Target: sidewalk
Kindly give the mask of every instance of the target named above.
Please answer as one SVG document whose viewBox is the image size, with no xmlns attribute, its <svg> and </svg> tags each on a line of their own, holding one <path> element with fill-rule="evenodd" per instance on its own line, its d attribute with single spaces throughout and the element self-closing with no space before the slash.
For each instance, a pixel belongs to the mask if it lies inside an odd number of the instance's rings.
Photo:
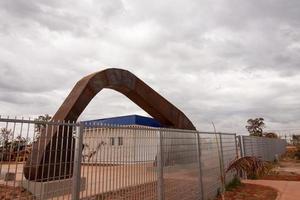
<svg viewBox="0 0 300 200">
<path fill-rule="evenodd" d="M 278 190 L 279 194 L 277 198 L 277 200 L 299 200 L 300 198 L 300 182 L 296 181 L 284 181 L 266 180 L 244 180 L 241 182 L 245 183 L 254 184 L 272 187 L 273 188 L 277 190 Z"/>
</svg>

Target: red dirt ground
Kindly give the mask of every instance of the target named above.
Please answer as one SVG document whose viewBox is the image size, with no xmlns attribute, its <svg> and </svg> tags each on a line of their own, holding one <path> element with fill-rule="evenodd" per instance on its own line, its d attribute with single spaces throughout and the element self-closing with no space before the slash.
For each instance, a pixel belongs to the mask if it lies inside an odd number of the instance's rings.
<svg viewBox="0 0 300 200">
<path fill-rule="evenodd" d="M 299 160 L 290 159 L 286 159 L 281 161 L 280 160 L 279 166 L 269 174 L 262 177 L 259 179 L 268 180 L 274 180 L 293 181 L 300 181 L 300 164 Z"/>
<path fill-rule="evenodd" d="M 107 193 L 100 195 L 95 196 L 91 198 L 102 200 L 128 200 L 132 199 L 153 200 L 157 200 L 157 182 L 152 182 L 154 183 L 149 183 L 133 187 L 128 188 L 124 190 L 121 190 L 114 192 Z M 179 181 L 175 179 L 165 179 L 165 183 L 164 186 L 166 190 L 165 193 L 165 200 L 194 200 L 199 198 L 199 188 L 196 182 L 189 180 L 181 180 Z"/>
<path fill-rule="evenodd" d="M 19 187 L 14 187 L 10 186 L 0 185 L 0 199 L 2 200 L 6 200 L 25 199 L 32 200 L 34 199 L 30 193 L 23 189 Z"/>
<path fill-rule="evenodd" d="M 279 174 L 267 175 L 260 178 L 260 179 L 265 180 L 274 180 L 291 181 L 300 181 L 300 175 L 296 174 L 292 172 L 280 172 Z"/>
<path fill-rule="evenodd" d="M 230 191 L 226 191 L 225 194 L 225 199 L 228 200 L 275 200 L 277 196 L 277 191 L 274 189 L 269 187 L 256 185 L 252 184 L 242 184 L 242 185 Z M 219 197 L 215 200 L 220 200 L 223 198 Z"/>
</svg>

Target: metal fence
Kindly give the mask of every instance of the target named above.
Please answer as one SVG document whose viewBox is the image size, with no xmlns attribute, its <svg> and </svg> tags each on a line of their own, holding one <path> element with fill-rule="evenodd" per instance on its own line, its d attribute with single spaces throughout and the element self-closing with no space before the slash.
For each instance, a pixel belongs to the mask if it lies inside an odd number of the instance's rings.
<svg viewBox="0 0 300 200">
<path fill-rule="evenodd" d="M 262 159 L 266 161 L 273 161 L 278 158 L 286 151 L 286 147 L 287 143 L 285 139 L 269 138 L 262 137 L 244 136 L 239 136 L 239 140 L 241 145 L 241 155 L 244 156 L 255 156 Z"/>
<path fill-rule="evenodd" d="M 0 199 L 46 199 L 55 196 L 64 199 L 62 197 L 71 198 L 71 194 L 72 188 L 75 188 L 73 179 L 72 180 L 74 157 L 73 150 L 75 146 L 74 134 L 78 125 L 74 123 L 58 122 L 49 122 L 45 123 L 32 120 L 0 118 L 0 187 Z M 62 140 L 55 139 L 55 134 L 59 132 L 64 136 Z M 44 140 L 51 141 L 47 148 L 43 146 Z M 42 178 L 40 178 L 36 169 L 42 169 Z M 37 142 L 37 140 L 44 131 L 44 139 Z M 40 162 L 36 162 L 39 156 L 43 156 Z M 29 173 L 30 180 L 24 175 Z M 67 144 L 64 150 L 62 144 Z M 48 157 L 44 156 L 47 152 Z M 70 159 L 65 159 L 67 157 Z"/>
<path fill-rule="evenodd" d="M 83 132 L 83 159 L 81 167 L 81 175 L 86 178 L 85 190 L 80 193 L 80 198 L 111 199 L 157 199 L 176 200 L 213 199 L 220 191 L 222 186 L 221 181 L 221 174 L 224 173 L 224 168 L 237 156 L 236 139 L 235 134 L 217 134 L 192 131 L 169 129 L 162 129 L 142 127 L 123 127 L 99 126 L 94 124 L 85 128 Z M 228 183 L 233 178 L 233 174 L 226 175 Z M 224 166 L 219 165 L 224 161 Z"/>
<path fill-rule="evenodd" d="M 226 183 L 230 182 L 235 175 L 231 173 L 225 175 L 225 170 L 229 163 L 239 155 L 239 151 L 235 134 L 199 132 L 173 129 L 153 128 L 137 126 L 108 126 L 101 124 L 85 124 L 65 122 L 39 122 L 32 120 L 5 119 L 0 118 L 1 137 L 0 150 L 0 199 L 100 199 L 115 200 L 119 199 L 176 200 L 213 199 L 223 188 L 221 177 L 225 176 Z M 250 139 L 243 136 L 244 152 L 248 153 Z M 269 142 L 268 148 L 273 149 L 275 143 Z M 251 139 L 252 146 L 260 141 Z M 49 141 L 49 145 L 43 147 L 44 141 Z M 37 140 L 42 132 L 43 140 Z M 57 133 L 62 137 L 59 141 Z M 39 176 L 37 171 L 42 172 Z"/>
<path fill-rule="evenodd" d="M 235 159 L 237 156 L 236 134 L 217 133 L 219 134 L 199 132 L 200 139 L 201 153 L 202 182 L 203 184 L 203 199 L 214 199 L 215 196 L 221 192 L 222 188 L 221 177 L 225 172 L 225 170 L 231 161 Z M 228 183 L 232 180 L 234 174 L 228 173 L 225 177 L 225 182 Z"/>
</svg>

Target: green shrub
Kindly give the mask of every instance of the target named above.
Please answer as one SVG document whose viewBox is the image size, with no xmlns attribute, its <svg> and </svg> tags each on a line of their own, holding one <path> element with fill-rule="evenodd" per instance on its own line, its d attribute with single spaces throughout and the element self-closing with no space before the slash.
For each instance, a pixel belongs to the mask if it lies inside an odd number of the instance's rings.
<svg viewBox="0 0 300 200">
<path fill-rule="evenodd" d="M 218 187 L 217 189 L 217 193 L 216 197 L 222 196 L 221 195 L 221 188 Z"/>
<path fill-rule="evenodd" d="M 229 182 L 226 186 L 226 191 L 230 191 L 236 188 L 242 184 L 239 177 L 235 176 L 232 181 Z"/>
<path fill-rule="evenodd" d="M 300 160 L 300 150 L 296 151 L 298 152 L 294 152 L 296 153 L 294 155 L 296 159 Z"/>
</svg>

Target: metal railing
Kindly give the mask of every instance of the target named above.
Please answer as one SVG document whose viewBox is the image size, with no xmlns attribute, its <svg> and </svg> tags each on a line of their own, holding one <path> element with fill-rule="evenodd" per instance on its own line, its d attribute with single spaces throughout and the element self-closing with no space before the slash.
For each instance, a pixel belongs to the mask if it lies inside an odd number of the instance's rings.
<svg viewBox="0 0 300 200">
<path fill-rule="evenodd" d="M 69 155 L 75 145 L 75 141 L 73 137 L 76 132 L 77 124 L 65 122 L 40 122 L 32 120 L 18 119 L 0 118 L 0 188 L 1 193 L 0 199 L 46 199 L 54 196 L 62 198 L 71 198 L 71 193 L 74 183 L 72 180 L 73 169 L 74 155 Z M 43 141 L 37 139 L 43 131 L 45 141 L 47 138 L 51 141 L 49 145 L 52 148 L 42 148 Z M 62 141 L 52 136 L 59 131 L 62 135 Z M 47 153 L 49 157 L 43 156 L 37 164 L 35 158 Z M 38 172 L 36 169 L 41 169 L 42 178 L 39 177 Z M 25 171 L 31 180 L 26 178 Z M 65 149 L 61 144 L 67 144 Z M 35 145 L 38 149 L 33 149 Z M 69 156 L 69 159 L 63 159 Z"/>
<path fill-rule="evenodd" d="M 222 186 L 221 181 L 221 175 L 231 160 L 237 157 L 236 138 L 235 134 L 210 133 L 202 132 L 171 129 L 140 127 L 118 127 L 98 125 L 93 124 L 84 128 L 83 133 L 83 159 L 81 167 L 81 175 L 86 178 L 85 190 L 80 193 L 80 198 L 111 199 L 157 199 L 161 200 L 166 199 L 170 200 L 183 199 L 191 200 L 194 199 L 207 199 L 214 198 L 220 191 Z M 233 178 L 233 174 L 226 174 L 227 184 Z"/>
<path fill-rule="evenodd" d="M 25 199 L 113 199 L 177 200 L 212 199 L 223 189 L 222 177 L 226 177 L 224 182 L 229 183 L 236 174 L 224 172 L 228 164 L 240 154 L 237 145 L 236 134 L 216 133 L 136 126 L 108 126 L 101 124 L 87 124 L 64 122 L 38 122 L 33 120 L 7 119 L 0 118 L 1 137 L 0 150 L 0 192 L 0 198 Z M 43 147 L 39 139 L 41 133 L 49 141 L 49 146 L 32 150 L 32 146 Z M 30 172 L 30 180 L 25 178 L 25 170 L 41 169 L 42 177 Z M 55 136 L 56 132 L 62 135 L 60 142 Z M 243 138 L 244 144 L 248 147 L 247 138 Z M 34 163 L 35 156 L 42 159 Z M 41 158 L 34 154 L 43 154 Z M 273 149 L 271 142 L 268 147 Z M 243 151 L 248 153 L 248 148 Z"/>
</svg>

